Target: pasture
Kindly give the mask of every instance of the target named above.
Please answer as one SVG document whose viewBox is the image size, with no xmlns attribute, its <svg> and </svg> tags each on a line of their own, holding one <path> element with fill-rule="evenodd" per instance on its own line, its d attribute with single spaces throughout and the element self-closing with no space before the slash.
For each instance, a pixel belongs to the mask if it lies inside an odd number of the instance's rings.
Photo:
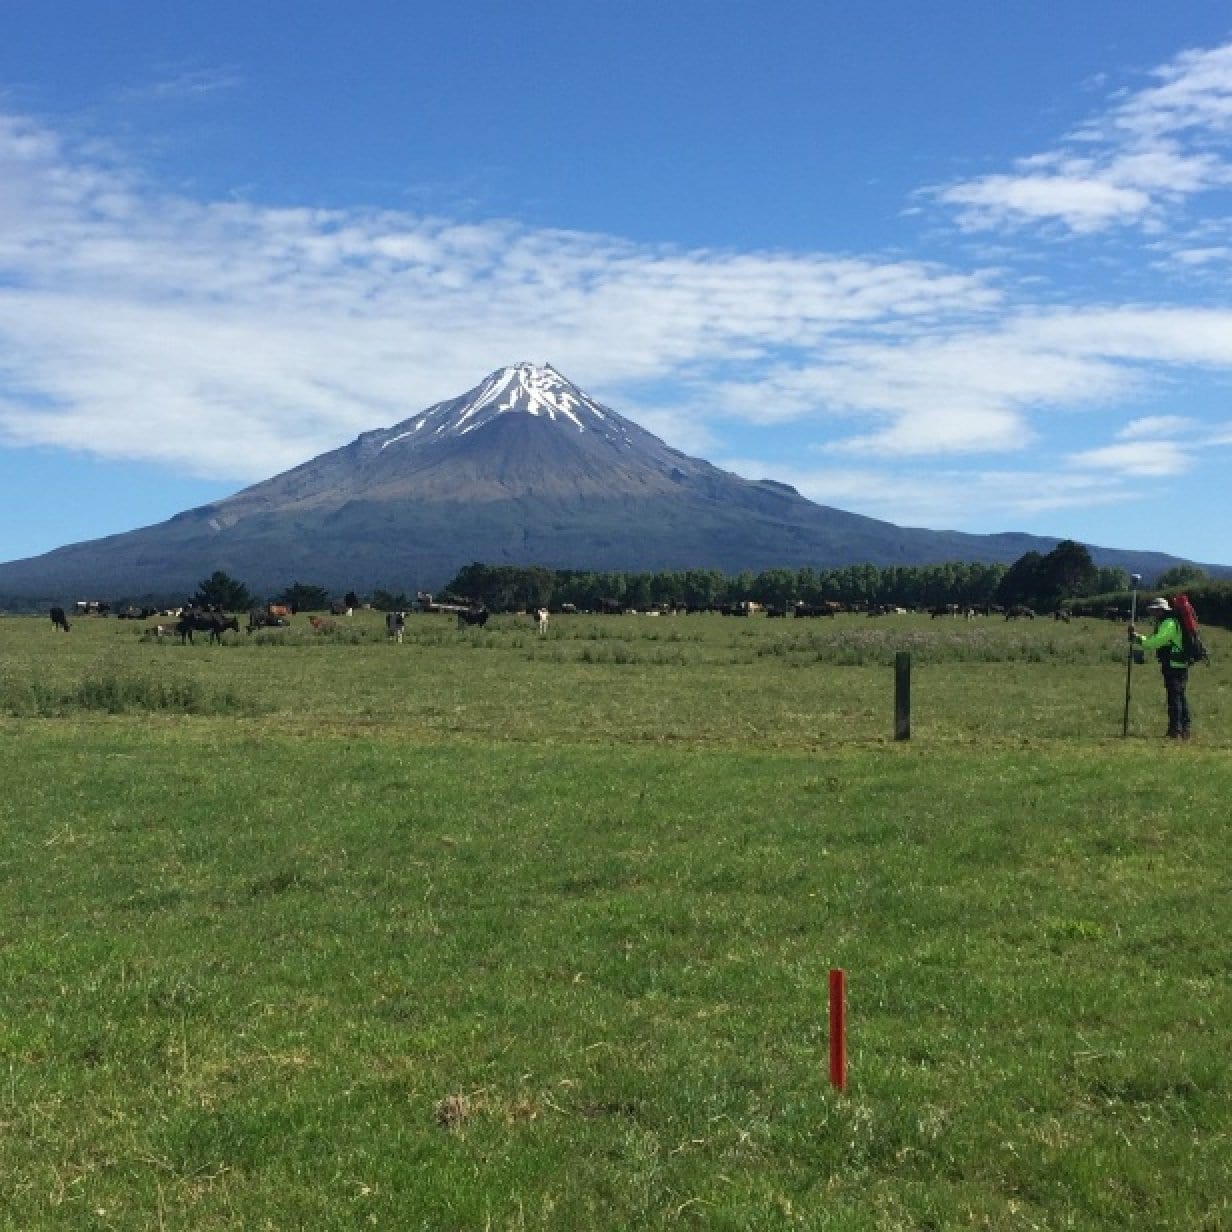
<svg viewBox="0 0 1232 1232">
<path fill-rule="evenodd" d="M 1154 665 L 1134 669 L 1131 738 L 1121 739 L 1126 644 L 1119 624 L 850 617 L 798 622 L 697 616 L 555 617 L 542 637 L 529 617 L 502 616 L 463 632 L 448 617 L 411 615 L 400 646 L 367 611 L 316 632 L 306 622 L 189 647 L 145 636 L 139 622 L 0 617 L 0 1228 L 769 1229 L 1218 1229 L 1232 1227 L 1228 820 L 1232 783 L 1232 635 L 1208 629 L 1214 667 L 1191 672 L 1196 742 L 1164 743 L 1163 689 Z M 835 965 L 849 972 L 850 1088 L 840 1096 L 826 1082 L 826 973 Z M 894 651 L 913 653 L 913 740 L 892 742 Z"/>
</svg>

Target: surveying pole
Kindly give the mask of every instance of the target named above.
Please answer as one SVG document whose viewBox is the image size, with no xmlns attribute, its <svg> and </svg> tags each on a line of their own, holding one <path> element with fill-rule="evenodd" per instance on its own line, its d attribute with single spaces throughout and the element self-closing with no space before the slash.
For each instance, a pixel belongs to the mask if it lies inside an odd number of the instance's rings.
<svg viewBox="0 0 1232 1232">
<path fill-rule="evenodd" d="M 1132 637 L 1129 641 L 1127 653 L 1127 663 L 1123 725 L 1123 738 L 1128 737 L 1130 708 L 1133 657 L 1135 646 Z M 1142 576 L 1138 574 L 1131 574 L 1131 615 L 1130 626 L 1136 624 L 1136 609 L 1137 589 L 1142 581 Z"/>
</svg>

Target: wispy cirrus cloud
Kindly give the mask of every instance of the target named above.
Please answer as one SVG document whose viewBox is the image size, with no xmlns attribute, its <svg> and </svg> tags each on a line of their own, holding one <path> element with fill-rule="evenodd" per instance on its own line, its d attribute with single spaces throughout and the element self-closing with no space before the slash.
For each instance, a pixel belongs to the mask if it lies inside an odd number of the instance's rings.
<svg viewBox="0 0 1232 1232">
<path fill-rule="evenodd" d="M 1079 469 L 1113 471 L 1125 476 L 1150 477 L 1173 477 L 1186 473 L 1192 467 L 1192 452 L 1174 441 L 1166 440 L 1128 441 L 1070 454 L 1066 460 L 1068 466 Z"/>
<path fill-rule="evenodd" d="M 618 237 L 529 228 L 503 219 L 472 225 L 390 211 L 278 209 L 231 202 L 199 202 L 153 190 L 130 168 L 93 161 L 30 120 L 7 116 L 0 125 L 0 169 L 9 188 L 0 199 L 0 337 L 10 358 L 0 393 L 0 430 L 11 444 L 46 444 L 174 462 L 206 475 L 255 477 L 334 445 L 357 431 L 399 419 L 476 382 L 494 365 L 525 357 L 546 357 L 602 393 L 739 364 L 755 372 L 774 354 L 824 350 L 836 339 L 872 329 L 916 330 L 983 315 L 1000 303 L 990 279 L 924 262 L 792 253 L 692 250 L 633 244 Z"/>
<path fill-rule="evenodd" d="M 28 117 L 0 115 L 0 434 L 12 446 L 47 445 L 108 457 L 152 460 L 197 475 L 233 480 L 260 479 L 468 388 L 499 363 L 545 358 L 596 394 L 690 452 L 720 453 L 732 427 L 799 425 L 832 456 L 855 465 L 806 471 L 800 489 L 832 504 L 849 497 L 841 479 L 882 467 L 883 517 L 941 519 L 955 481 L 944 460 L 1048 448 L 1049 416 L 1099 415 L 1133 403 L 1173 371 L 1232 371 L 1232 308 L 1031 304 L 988 269 L 962 270 L 927 261 L 809 252 L 709 250 L 634 243 L 617 236 L 528 227 L 510 219 L 471 223 L 393 210 L 274 208 L 234 201 L 199 201 L 164 191 L 119 157 L 84 149 Z M 1011 514 L 1123 499 L 1130 476 L 1175 474 L 1189 455 L 1179 445 L 1170 456 L 1157 443 L 1179 434 L 1139 412 L 1120 437 L 1118 419 L 1090 449 L 1054 448 L 1062 469 L 1024 465 L 1020 482 L 998 467 L 961 480 L 966 496 Z M 1193 84 L 1148 114 L 1203 114 L 1212 91 Z M 1133 177 L 1152 203 L 1166 164 L 1138 150 Z M 936 478 L 908 478 L 900 463 L 932 458 Z M 850 494 L 852 508 L 875 512 L 868 487 Z"/>
<path fill-rule="evenodd" d="M 208 67 L 173 67 L 156 79 L 146 84 L 132 86 L 123 91 L 123 98 L 129 101 L 148 100 L 160 101 L 198 99 L 237 89 L 243 84 L 243 76 L 233 68 L 212 66 Z"/>
<path fill-rule="evenodd" d="M 1119 226 L 1159 228 L 1166 210 L 1197 194 L 1230 186 L 1232 179 L 1229 139 L 1232 134 L 1232 46 L 1231 42 L 1216 48 L 1186 51 L 1152 73 L 1156 84 L 1122 98 L 1073 134 L 1056 149 L 1018 159 L 1012 171 L 991 174 L 932 190 L 937 200 L 954 208 L 960 225 L 973 231 L 1047 223 L 1058 224 L 1074 234 L 1088 234 Z"/>
<path fill-rule="evenodd" d="M 1117 434 L 1120 439 L 1127 440 L 1166 438 L 1198 427 L 1198 421 L 1184 416 L 1149 416 L 1133 420 L 1124 426 Z"/>
<path fill-rule="evenodd" d="M 945 455 L 1016 450 L 1036 440 L 1033 421 L 1044 408 L 1062 408 L 1071 413 L 1132 399 L 1168 371 L 1202 367 L 1232 372 L 1232 310 L 1168 307 L 1160 308 L 1009 310 L 985 325 L 952 324 L 943 329 L 900 334 L 899 338 L 836 339 L 822 358 L 804 357 L 791 365 L 767 368 L 753 380 L 715 383 L 718 404 L 731 413 L 765 424 L 807 417 L 821 406 L 843 423 L 872 423 L 874 430 L 849 432 L 829 446 L 841 452 L 901 456 Z"/>
</svg>

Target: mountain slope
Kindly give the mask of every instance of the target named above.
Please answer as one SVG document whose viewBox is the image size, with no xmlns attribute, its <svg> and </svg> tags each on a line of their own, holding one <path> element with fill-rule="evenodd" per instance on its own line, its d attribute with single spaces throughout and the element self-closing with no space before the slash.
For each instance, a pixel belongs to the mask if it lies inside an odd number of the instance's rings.
<svg viewBox="0 0 1232 1232">
<path fill-rule="evenodd" d="M 296 579 L 337 589 L 436 589 L 470 561 L 626 571 L 713 567 L 730 573 L 781 566 L 829 567 L 858 562 L 913 565 L 949 560 L 1011 562 L 1030 549 L 1048 552 L 1058 540 L 1015 534 L 984 536 L 903 527 L 812 503 L 784 484 L 745 480 L 673 449 L 636 424 L 590 398 L 549 366 L 519 364 L 496 371 L 475 389 L 212 504 L 182 513 L 161 524 L 0 565 L 0 596 L 8 598 L 185 594 L 219 568 L 261 593 L 274 593 Z M 1092 549 L 1093 558 L 1151 576 L 1178 561 L 1171 556 Z"/>
</svg>

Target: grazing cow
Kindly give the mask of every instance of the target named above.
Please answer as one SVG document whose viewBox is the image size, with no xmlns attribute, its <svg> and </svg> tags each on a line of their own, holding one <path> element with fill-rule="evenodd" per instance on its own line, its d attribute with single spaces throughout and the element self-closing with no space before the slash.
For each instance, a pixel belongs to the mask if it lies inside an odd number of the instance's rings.
<svg viewBox="0 0 1232 1232">
<path fill-rule="evenodd" d="M 546 608 L 537 608 L 534 613 L 538 633 L 542 636 L 546 634 L 548 630 L 549 618 L 549 610 Z"/>
<path fill-rule="evenodd" d="M 1011 607 L 1006 610 L 1005 617 L 1006 621 L 1021 618 L 1034 620 L 1036 616 L 1035 610 L 1026 605 L 1018 604 Z"/>
<path fill-rule="evenodd" d="M 838 605 L 830 602 L 826 602 L 820 605 L 813 605 L 800 601 L 795 604 L 794 612 L 795 618 L 834 618 L 838 609 Z"/>
<path fill-rule="evenodd" d="M 286 628 L 289 624 L 289 619 L 282 615 L 275 615 L 270 608 L 263 610 L 259 608 L 254 608 L 249 611 L 246 632 L 250 634 L 256 630 L 263 628 Z M 286 612 L 287 608 L 277 608 L 281 612 Z"/>
<path fill-rule="evenodd" d="M 386 622 L 388 635 L 399 644 L 403 642 L 405 623 L 405 611 L 391 611 L 386 614 Z"/>
<path fill-rule="evenodd" d="M 53 606 L 50 610 L 50 618 L 53 626 L 67 633 L 71 628 L 64 609 L 59 606 Z"/>
<path fill-rule="evenodd" d="M 223 633 L 228 630 L 238 633 L 240 628 L 238 618 L 234 617 L 228 617 L 221 613 L 210 613 L 209 640 L 212 643 L 216 642 L 221 643 Z"/>
<path fill-rule="evenodd" d="M 330 605 L 330 611 L 332 616 L 342 616 L 349 617 L 352 613 L 352 606 L 345 600 L 333 600 Z"/>
<path fill-rule="evenodd" d="M 1067 609 L 1059 608 L 1053 614 L 1054 620 L 1066 623 L 1070 623 L 1071 619 L 1071 614 Z"/>
<path fill-rule="evenodd" d="M 238 618 L 228 617 L 220 613 L 188 609 L 182 614 L 177 628 L 182 644 L 194 642 L 193 632 L 205 632 L 209 634 L 209 641 L 221 643 L 222 635 L 226 630 L 239 631 Z"/>
<path fill-rule="evenodd" d="M 268 603 L 265 609 L 265 615 L 272 620 L 288 620 L 294 614 L 294 610 L 291 606 Z"/>
<path fill-rule="evenodd" d="M 337 627 L 336 622 L 331 619 L 324 618 L 316 616 L 309 616 L 309 622 L 314 631 L 320 633 L 334 631 Z"/>
<path fill-rule="evenodd" d="M 457 612 L 458 629 L 462 629 L 468 626 L 474 626 L 483 627 L 487 622 L 489 615 L 488 611 L 482 607 L 477 609 L 464 609 Z"/>
</svg>

